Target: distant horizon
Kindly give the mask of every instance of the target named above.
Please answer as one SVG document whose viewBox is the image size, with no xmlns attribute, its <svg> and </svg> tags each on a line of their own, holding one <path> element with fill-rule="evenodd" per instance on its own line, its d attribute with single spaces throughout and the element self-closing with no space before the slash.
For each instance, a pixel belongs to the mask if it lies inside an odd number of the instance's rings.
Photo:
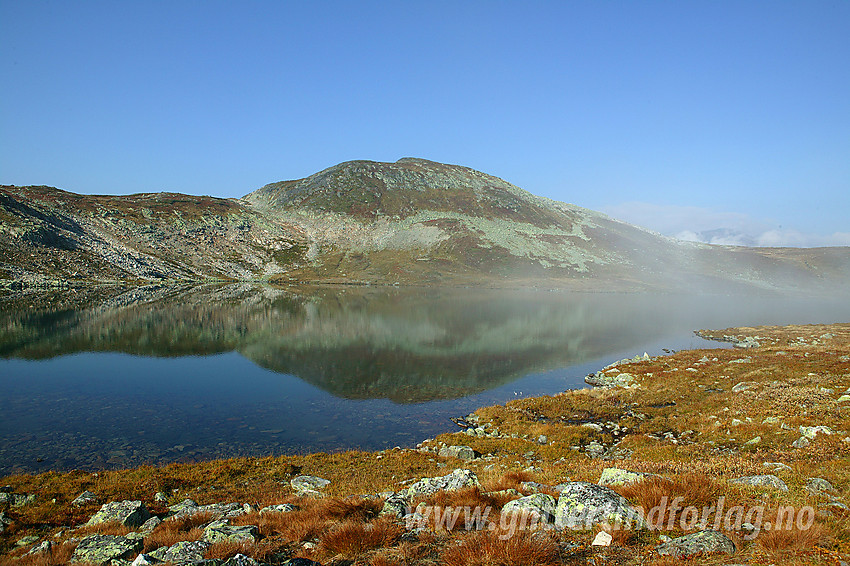
<svg viewBox="0 0 850 566">
<path fill-rule="evenodd" d="M 808 3 L 722 0 L 710 3 L 576 3 L 408 2 L 236 3 L 224 2 L 116 3 L 103 0 L 0 2 L 0 70 L 7 86 L 0 96 L 0 179 L 9 184 L 44 184 L 83 194 L 172 192 L 233 198 L 282 178 L 301 179 L 326 167 L 357 158 L 391 162 L 405 155 L 467 166 L 501 178 L 535 194 L 592 209 L 665 234 L 694 238 L 723 229 L 725 238 L 782 245 L 850 245 L 850 34 L 850 3 L 821 0 Z"/>
</svg>

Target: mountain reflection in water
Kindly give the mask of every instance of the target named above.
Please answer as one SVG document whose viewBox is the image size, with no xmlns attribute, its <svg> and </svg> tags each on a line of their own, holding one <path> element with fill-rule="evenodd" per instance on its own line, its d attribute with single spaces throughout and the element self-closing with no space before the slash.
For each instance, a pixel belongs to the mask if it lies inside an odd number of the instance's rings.
<svg viewBox="0 0 850 566">
<path fill-rule="evenodd" d="M 584 374 L 621 356 L 659 352 L 660 347 L 713 346 L 690 335 L 693 329 L 769 323 L 829 322 L 841 315 L 829 301 L 791 301 L 786 298 L 578 293 L 473 289 L 345 288 L 291 289 L 235 284 L 199 286 L 154 286 L 142 288 L 92 288 L 0 299 L 0 390 L 5 406 L 0 418 L 0 474 L 44 469 L 91 468 L 230 456 L 409 445 L 454 427 L 447 418 L 523 394 L 544 394 L 582 386 Z"/>
</svg>

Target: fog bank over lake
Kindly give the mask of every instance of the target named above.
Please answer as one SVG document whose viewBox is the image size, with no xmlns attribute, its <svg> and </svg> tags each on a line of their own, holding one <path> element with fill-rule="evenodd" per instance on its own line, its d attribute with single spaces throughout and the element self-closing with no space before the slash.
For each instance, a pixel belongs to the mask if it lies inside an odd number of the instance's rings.
<svg viewBox="0 0 850 566">
<path fill-rule="evenodd" d="M 586 293 L 476 289 L 333 287 L 285 289 L 242 284 L 129 288 L 91 288 L 0 298 L 0 390 L 5 406 L 0 418 L 0 474 L 48 469 L 100 468 L 241 455 L 263 455 L 309 451 L 412 446 L 425 438 L 455 428 L 448 418 L 519 396 L 553 393 L 584 386 L 583 376 L 616 359 L 669 348 L 722 346 L 693 337 L 692 330 L 742 325 L 847 322 L 850 312 L 847 302 L 774 296 L 749 296 Z"/>
</svg>

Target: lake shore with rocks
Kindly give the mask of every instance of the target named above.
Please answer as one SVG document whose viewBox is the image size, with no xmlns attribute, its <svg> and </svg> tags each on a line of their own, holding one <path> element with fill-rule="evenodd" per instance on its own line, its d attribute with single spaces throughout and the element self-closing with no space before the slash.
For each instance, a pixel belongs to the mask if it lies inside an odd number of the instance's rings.
<svg viewBox="0 0 850 566">
<path fill-rule="evenodd" d="M 730 350 L 686 350 L 659 357 L 639 356 L 612 364 L 586 377 L 589 388 L 482 408 L 455 421 L 459 431 L 421 442 L 416 448 L 235 459 L 132 469 L 8 476 L 0 481 L 0 561 L 4 564 L 203 564 L 208 566 L 270 564 L 310 565 L 477 564 L 842 564 L 850 559 L 850 324 L 700 330 L 700 336 L 734 343 Z"/>
</svg>

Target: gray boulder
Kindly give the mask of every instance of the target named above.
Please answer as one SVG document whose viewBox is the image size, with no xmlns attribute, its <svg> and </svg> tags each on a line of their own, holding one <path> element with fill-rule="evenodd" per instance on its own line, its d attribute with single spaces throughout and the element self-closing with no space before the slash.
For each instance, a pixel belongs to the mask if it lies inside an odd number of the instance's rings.
<svg viewBox="0 0 850 566">
<path fill-rule="evenodd" d="M 5 530 L 12 522 L 11 518 L 8 517 L 5 512 L 0 512 L 0 533 L 4 532 Z"/>
<path fill-rule="evenodd" d="M 230 526 L 223 521 L 216 521 L 207 526 L 204 530 L 203 540 L 210 543 L 229 542 L 241 543 L 246 542 L 253 542 L 257 540 L 259 536 L 259 532 L 257 527 L 253 525 Z"/>
<path fill-rule="evenodd" d="M 162 521 L 162 520 L 155 516 L 153 516 L 140 526 L 139 530 L 140 534 L 145 536 L 151 533 Z"/>
<path fill-rule="evenodd" d="M 555 526 L 559 529 L 589 529 L 598 524 L 618 524 L 626 526 L 632 525 L 641 528 L 645 528 L 646 524 L 640 513 L 629 504 L 627 500 L 609 488 L 586 482 L 570 482 L 564 486 L 560 493 L 555 513 Z"/>
<path fill-rule="evenodd" d="M 457 469 L 445 476 L 432 478 L 423 478 L 398 494 L 410 500 L 420 497 L 426 497 L 439 491 L 455 491 L 468 487 L 479 486 L 480 484 L 478 479 L 474 472 L 464 469 Z"/>
<path fill-rule="evenodd" d="M 40 543 L 29 550 L 25 555 L 31 555 L 48 554 L 52 551 L 53 543 L 49 540 L 45 540 Z"/>
<path fill-rule="evenodd" d="M 169 547 L 163 547 L 150 552 L 149 556 L 156 560 L 164 562 L 169 562 L 177 566 L 203 561 L 205 552 L 209 548 L 210 543 L 203 541 L 181 541 Z"/>
<path fill-rule="evenodd" d="M 743 381 L 745 382 L 740 382 L 734 386 L 733 385 L 732 392 L 737 393 L 751 390 L 756 388 L 760 385 L 759 382 L 751 381 Z"/>
<path fill-rule="evenodd" d="M 302 496 L 321 496 L 321 490 L 331 483 L 330 480 L 328 480 L 314 476 L 303 475 L 293 478 L 290 482 L 291 486 L 297 495 Z"/>
<path fill-rule="evenodd" d="M 555 517 L 556 501 L 551 495 L 536 493 L 513 500 L 504 505 L 502 509 L 502 514 L 511 513 L 525 513 L 530 515 L 545 523 L 549 523 L 553 522 Z"/>
<path fill-rule="evenodd" d="M 12 507 L 19 507 L 34 502 L 36 498 L 36 494 L 20 494 L 9 492 L 0 492 L 0 505 L 8 505 Z"/>
<path fill-rule="evenodd" d="M 143 544 L 141 540 L 132 540 L 121 536 L 105 535 L 91 535 L 83 539 L 76 548 L 70 562 L 85 562 L 102 565 L 109 564 L 112 560 L 129 558 L 141 549 Z"/>
<path fill-rule="evenodd" d="M 440 448 L 438 455 L 441 457 L 452 457 L 464 460 L 472 460 L 480 457 L 480 453 L 475 452 L 471 447 L 458 445 L 459 446 L 444 446 Z"/>
<path fill-rule="evenodd" d="M 116 522 L 131 528 L 138 527 L 145 523 L 151 516 L 148 510 L 141 501 L 133 501 L 125 500 L 125 501 L 105 503 L 101 508 L 86 524 L 90 526 L 110 522 Z"/>
<path fill-rule="evenodd" d="M 673 539 L 657 546 L 656 550 L 660 555 L 684 558 L 700 553 L 713 554 L 717 553 L 734 554 L 736 550 L 734 543 L 725 534 L 711 530 L 705 530 Z"/>
<path fill-rule="evenodd" d="M 624 372 L 616 373 L 596 372 L 585 377 L 585 382 L 590 385 L 600 387 L 627 387 L 633 384 L 635 380 L 635 376 L 629 373 Z"/>
<path fill-rule="evenodd" d="M 778 489 L 782 491 L 788 491 L 787 485 L 780 479 L 776 476 L 771 474 L 765 475 L 758 475 L 742 477 L 730 480 L 729 483 L 759 487 Z"/>
</svg>

